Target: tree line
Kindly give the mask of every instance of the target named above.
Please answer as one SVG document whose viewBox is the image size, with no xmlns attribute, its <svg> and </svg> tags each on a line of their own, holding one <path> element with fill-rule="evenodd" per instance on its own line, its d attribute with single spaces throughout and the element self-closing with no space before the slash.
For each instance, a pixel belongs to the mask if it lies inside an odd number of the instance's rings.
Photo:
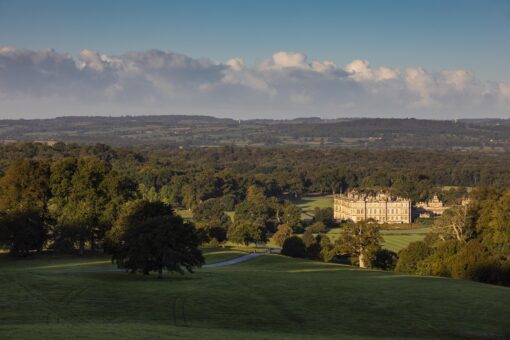
<svg viewBox="0 0 510 340">
<path fill-rule="evenodd" d="M 101 144 L 86 146 L 58 143 L 52 147 L 31 143 L 25 144 L 0 145 L 0 174 L 5 172 L 10 163 L 18 159 L 48 161 L 68 157 L 95 157 L 109 163 L 113 170 L 122 174 L 137 184 L 137 189 L 146 199 L 163 201 L 173 205 L 192 209 L 200 203 L 210 198 L 221 198 L 229 211 L 233 210 L 235 205 L 244 200 L 249 186 L 254 185 L 264 188 L 265 195 L 279 197 L 286 196 L 297 197 L 312 193 L 329 194 L 342 192 L 352 188 L 372 190 L 388 189 L 394 194 L 411 198 L 414 202 L 426 200 L 437 192 L 444 201 L 457 201 L 466 195 L 465 187 L 491 185 L 501 187 L 510 187 L 510 159 L 504 156 L 478 153 L 440 152 L 416 150 L 349 150 L 340 148 L 314 149 L 301 148 L 239 147 L 200 148 L 182 149 L 157 145 L 114 148 Z M 444 186 L 456 186 L 462 189 L 442 190 Z"/>
<path fill-rule="evenodd" d="M 422 241 L 414 242 L 400 252 L 396 270 L 400 272 L 424 275 L 432 275 L 466 279 L 495 284 L 510 285 L 510 189 L 503 190 L 492 187 L 484 187 L 475 189 L 471 194 L 471 203 L 468 207 L 461 206 L 449 209 L 435 223 L 431 233 Z"/>
</svg>

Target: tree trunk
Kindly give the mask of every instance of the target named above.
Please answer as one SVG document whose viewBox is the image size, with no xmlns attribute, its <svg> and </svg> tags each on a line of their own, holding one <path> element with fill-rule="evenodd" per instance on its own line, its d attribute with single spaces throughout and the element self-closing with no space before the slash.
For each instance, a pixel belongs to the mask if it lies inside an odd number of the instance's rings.
<svg viewBox="0 0 510 340">
<path fill-rule="evenodd" d="M 84 254 L 84 244 L 85 242 L 83 238 L 80 238 L 79 243 L 79 256 L 83 256 Z"/>
<path fill-rule="evenodd" d="M 365 257 L 363 253 L 364 252 L 360 252 L 359 257 L 359 267 L 361 268 L 365 268 L 367 267 L 365 261 Z"/>
</svg>

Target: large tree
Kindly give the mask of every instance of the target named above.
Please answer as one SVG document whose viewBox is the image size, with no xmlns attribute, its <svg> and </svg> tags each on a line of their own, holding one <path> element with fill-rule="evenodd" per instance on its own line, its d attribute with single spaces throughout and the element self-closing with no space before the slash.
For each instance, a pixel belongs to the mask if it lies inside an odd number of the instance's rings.
<svg viewBox="0 0 510 340">
<path fill-rule="evenodd" d="M 74 249 L 74 243 L 78 243 L 79 253 L 83 254 L 86 240 L 87 241 L 93 250 L 97 243 L 103 240 L 106 231 L 110 229 L 118 214 L 120 206 L 128 200 L 134 198 L 135 190 L 135 184 L 124 176 L 113 170 L 109 163 L 94 157 L 84 158 L 66 158 L 53 162 L 51 169 L 51 188 L 53 196 L 50 207 L 57 222 L 54 233 L 57 245 L 66 243 Z"/>
<path fill-rule="evenodd" d="M 285 240 L 291 237 L 293 232 L 291 227 L 290 227 L 286 224 L 282 224 L 277 227 L 277 231 L 273 234 L 272 239 L 274 243 L 280 247 L 282 247 Z"/>
<path fill-rule="evenodd" d="M 301 208 L 293 204 L 286 200 L 282 202 L 275 201 L 274 208 L 276 212 L 276 218 L 278 223 L 288 225 L 291 229 L 295 231 L 301 227 Z"/>
<path fill-rule="evenodd" d="M 469 225 L 467 216 L 467 208 L 464 206 L 456 206 L 446 210 L 434 223 L 433 231 L 437 236 L 440 240 L 444 241 L 448 240 L 453 239 L 457 241 L 465 243 L 469 239 L 470 235 Z"/>
<path fill-rule="evenodd" d="M 342 228 L 339 237 L 336 242 L 336 250 L 337 254 L 354 256 L 358 257 L 359 263 L 359 267 L 364 268 L 368 266 L 368 261 L 367 256 L 369 250 L 380 247 L 381 237 L 378 225 L 367 221 L 360 221 L 354 224 L 349 224 Z"/>
<path fill-rule="evenodd" d="M 192 272 L 193 268 L 200 266 L 205 262 L 199 247 L 199 238 L 195 228 L 192 223 L 186 222 L 174 212 L 170 206 L 161 202 L 151 202 L 143 200 L 137 200 L 128 203 L 124 206 L 112 230 L 108 233 L 109 247 L 112 253 L 112 258 L 120 268 L 124 268 L 133 272 L 140 271 L 147 275 L 152 271 L 156 271 L 161 279 L 164 269 L 183 274 L 185 270 Z"/>
<path fill-rule="evenodd" d="M 17 160 L 10 165 L 5 174 L 0 180 L 0 243 L 7 245 L 13 254 L 26 255 L 31 250 L 41 250 L 46 239 L 48 226 L 50 220 L 47 211 L 48 200 L 50 196 L 49 183 L 49 168 L 47 164 L 42 162 L 26 160 Z"/>
<path fill-rule="evenodd" d="M 229 229 L 227 236 L 230 241 L 237 243 L 242 243 L 247 244 L 265 241 L 267 232 L 274 230 L 275 218 L 275 214 L 273 201 L 267 198 L 261 188 L 254 186 L 250 186 L 247 191 L 246 200 L 237 205 L 235 211 L 235 220 Z"/>
<path fill-rule="evenodd" d="M 197 205 L 193 212 L 193 221 L 195 222 L 196 228 L 202 232 L 206 242 L 214 238 L 219 242 L 225 242 L 227 231 L 231 223 L 230 217 L 225 214 L 225 206 L 220 198 L 211 198 Z"/>
</svg>

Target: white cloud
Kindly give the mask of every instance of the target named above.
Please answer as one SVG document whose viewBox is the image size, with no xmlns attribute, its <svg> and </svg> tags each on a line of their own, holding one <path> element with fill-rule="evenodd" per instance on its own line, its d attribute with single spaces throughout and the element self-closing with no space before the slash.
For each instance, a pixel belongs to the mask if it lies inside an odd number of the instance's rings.
<svg viewBox="0 0 510 340">
<path fill-rule="evenodd" d="M 452 86 L 455 90 L 459 91 L 463 91 L 469 83 L 474 80 L 473 74 L 468 71 L 459 69 L 461 70 L 445 70 L 440 73 L 443 78 L 448 85 Z"/>
<path fill-rule="evenodd" d="M 502 96 L 506 98 L 510 99 L 510 84 L 508 83 L 500 83 L 499 85 L 499 89 Z"/>
<path fill-rule="evenodd" d="M 370 80 L 373 81 L 380 81 L 396 79 L 399 75 L 398 70 L 390 69 L 392 68 L 383 67 L 372 69 L 367 61 L 358 59 L 351 62 L 350 64 L 346 65 L 345 69 L 350 75 L 354 79 L 358 81 Z"/>
<path fill-rule="evenodd" d="M 326 117 L 351 116 L 408 116 L 438 118 L 478 116 L 503 116 L 508 114 L 510 107 L 510 84 L 506 82 L 494 82 L 478 80 L 473 72 L 461 69 L 432 72 L 419 67 L 410 67 L 400 70 L 383 66 L 373 67 L 365 60 L 354 60 L 343 68 L 331 61 L 308 60 L 304 53 L 279 51 L 256 65 L 247 65 L 242 58 L 233 58 L 221 63 L 205 58 L 197 59 L 177 53 L 155 50 L 113 56 L 86 49 L 81 52 L 77 59 L 66 53 L 60 53 L 50 49 L 38 51 L 0 46 L 0 117 L 22 115 L 36 117 L 75 114 L 132 114 L 155 113 L 159 114 L 186 113 L 219 114 L 224 116 L 281 118 L 308 115 L 320 115 Z"/>
<path fill-rule="evenodd" d="M 301 53 L 297 53 L 281 51 L 273 54 L 270 62 L 269 63 L 270 66 L 276 68 L 301 68 L 306 69 L 310 67 L 306 62 L 307 58 L 305 54 Z"/>
</svg>

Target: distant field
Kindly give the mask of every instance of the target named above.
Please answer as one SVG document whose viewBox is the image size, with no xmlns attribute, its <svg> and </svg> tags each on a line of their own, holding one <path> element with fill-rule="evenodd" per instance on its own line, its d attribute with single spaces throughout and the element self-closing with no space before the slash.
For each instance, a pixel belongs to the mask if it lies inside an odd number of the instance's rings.
<svg viewBox="0 0 510 340">
<path fill-rule="evenodd" d="M 456 190 L 460 189 L 465 188 L 468 193 L 472 191 L 473 189 L 473 187 L 469 187 L 455 186 L 443 186 L 440 188 L 444 191 L 452 190 Z"/>
<path fill-rule="evenodd" d="M 175 212 L 183 218 L 186 219 L 190 220 L 193 219 L 193 213 L 191 210 L 187 209 L 176 209 Z M 226 211 L 225 214 L 227 214 L 231 219 L 233 222 L 235 214 L 234 211 Z"/>
<path fill-rule="evenodd" d="M 302 209 L 302 214 L 301 216 L 302 220 L 311 220 L 313 217 L 313 212 L 316 207 L 322 208 L 333 207 L 333 198 L 330 194 L 326 196 L 306 196 L 296 199 L 289 199 L 292 203 L 298 206 Z"/>
<path fill-rule="evenodd" d="M 509 336 L 508 319 L 510 312 L 510 289 L 467 281 L 438 278 L 411 276 L 372 270 L 361 270 L 354 267 L 288 258 L 276 255 L 266 255 L 249 262 L 215 269 L 198 269 L 195 274 L 167 275 L 163 280 L 120 272 L 100 272 L 115 268 L 106 257 L 43 257 L 13 260 L 0 255 L 0 339 L 101 339 L 112 338 L 135 339 L 147 338 L 218 339 L 356 339 L 388 338 L 429 339 L 452 338 L 503 339 Z"/>
<path fill-rule="evenodd" d="M 383 247 L 387 249 L 392 251 L 397 252 L 402 249 L 407 247 L 411 242 L 423 240 L 426 234 L 430 231 L 430 226 L 425 228 L 404 229 L 400 230 L 382 230 L 381 233 L 383 237 Z"/>
<path fill-rule="evenodd" d="M 406 247 L 409 243 L 420 240 L 424 239 L 425 235 L 430 231 L 430 227 L 415 227 L 417 228 L 395 229 L 382 229 L 381 232 L 383 238 L 382 247 L 389 250 L 396 252 Z M 342 228 L 335 228 L 330 230 L 327 234 L 332 241 L 336 241 Z"/>
</svg>

